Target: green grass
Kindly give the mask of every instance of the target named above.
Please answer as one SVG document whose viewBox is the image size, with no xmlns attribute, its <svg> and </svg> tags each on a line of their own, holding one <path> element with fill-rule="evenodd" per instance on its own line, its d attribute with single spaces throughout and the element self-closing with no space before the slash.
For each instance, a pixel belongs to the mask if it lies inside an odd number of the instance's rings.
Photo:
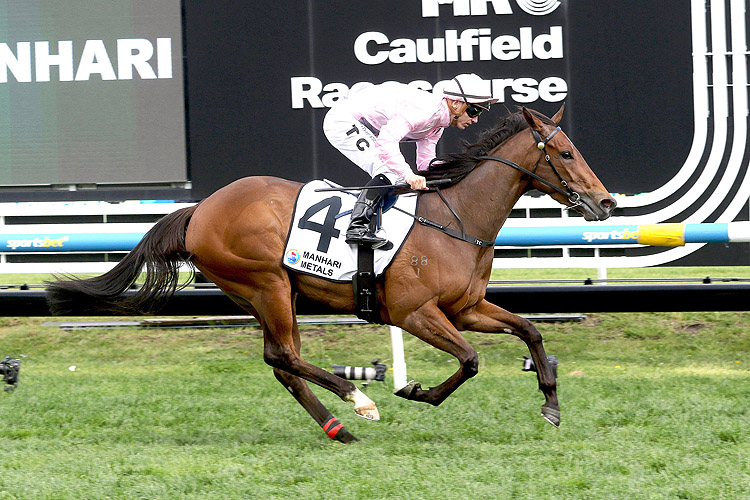
<svg viewBox="0 0 750 500">
<path fill-rule="evenodd" d="M 559 387 L 563 424 L 555 430 L 538 415 L 543 399 L 533 375 L 519 370 L 526 347 L 514 337 L 471 333 L 465 335 L 480 353 L 480 372 L 438 408 L 393 397 L 391 379 L 372 383 L 366 392 L 380 406 L 381 422 L 368 422 L 355 416 L 351 405 L 316 387 L 313 391 L 360 441 L 348 446 L 330 440 L 280 385 L 262 360 L 262 334 L 255 328 L 173 329 L 118 328 L 65 331 L 42 325 L 46 318 L 0 318 L 0 355 L 23 356 L 18 390 L 0 394 L 0 499 L 337 499 L 730 499 L 750 499 L 750 334 L 750 313 L 592 314 L 582 323 L 539 324 L 548 352 L 560 357 Z M 367 365 L 375 356 L 392 365 L 387 328 L 371 326 L 303 327 L 304 358 L 326 369 L 335 364 Z M 440 383 L 456 369 L 456 360 L 406 335 L 405 348 L 409 376 L 428 386 Z"/>
</svg>

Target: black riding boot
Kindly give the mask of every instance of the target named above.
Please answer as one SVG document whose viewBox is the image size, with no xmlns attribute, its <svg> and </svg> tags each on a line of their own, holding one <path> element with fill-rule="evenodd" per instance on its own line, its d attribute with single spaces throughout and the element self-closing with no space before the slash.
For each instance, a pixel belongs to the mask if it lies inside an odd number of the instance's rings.
<svg viewBox="0 0 750 500">
<path fill-rule="evenodd" d="M 371 221 L 373 216 L 377 213 L 381 201 L 389 191 L 386 187 L 377 189 L 363 189 L 360 194 L 354 206 L 351 217 L 351 221 L 346 234 L 346 243 L 353 244 L 369 244 L 374 248 L 378 248 L 388 242 L 386 239 L 377 236 L 373 231 L 371 227 Z M 366 184 L 366 186 L 387 186 L 391 184 L 386 176 L 379 174 Z"/>
</svg>

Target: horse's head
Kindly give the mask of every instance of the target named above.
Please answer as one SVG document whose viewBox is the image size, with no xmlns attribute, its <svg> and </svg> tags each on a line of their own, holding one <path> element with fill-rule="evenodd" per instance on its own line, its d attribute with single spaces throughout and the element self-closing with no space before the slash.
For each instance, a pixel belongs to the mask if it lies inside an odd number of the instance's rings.
<svg viewBox="0 0 750 500">
<path fill-rule="evenodd" d="M 534 168 L 536 173 L 541 179 L 533 178 L 532 183 L 533 187 L 549 195 L 557 201 L 578 211 L 588 221 L 604 220 L 610 217 L 616 206 L 616 202 L 590 168 L 579 151 L 558 125 L 562 117 L 564 104 L 548 123 L 543 116 L 524 107 L 522 113 L 530 128 L 529 135 L 533 137 L 533 142 L 539 150 L 539 158 Z"/>
</svg>

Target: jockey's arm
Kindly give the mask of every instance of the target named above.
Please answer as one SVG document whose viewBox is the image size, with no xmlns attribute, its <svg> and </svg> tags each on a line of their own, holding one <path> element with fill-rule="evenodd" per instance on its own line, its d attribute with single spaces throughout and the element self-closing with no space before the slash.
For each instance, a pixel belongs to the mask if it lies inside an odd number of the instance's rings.
<svg viewBox="0 0 750 500">
<path fill-rule="evenodd" d="M 436 146 L 438 141 L 442 135 L 442 128 L 435 130 L 432 134 L 416 143 L 417 149 L 417 168 L 418 172 L 424 171 L 428 170 L 430 162 L 436 155 Z M 412 174 L 412 178 L 407 177 L 405 180 L 413 189 L 427 189 L 425 177 L 417 174 Z"/>
<path fill-rule="evenodd" d="M 412 189 L 426 189 L 426 181 L 424 177 L 413 173 L 411 168 L 406 161 L 401 152 L 399 146 L 401 139 L 407 135 L 410 130 L 410 125 L 405 119 L 401 118 L 390 119 L 387 124 L 383 126 L 379 133 L 376 145 L 378 152 L 379 159 L 383 162 L 388 169 L 409 184 Z"/>
<path fill-rule="evenodd" d="M 417 169 L 419 171 L 425 171 L 429 169 L 430 162 L 436 157 L 436 147 L 439 140 L 442 136 L 443 128 L 437 128 L 432 133 L 422 140 L 417 141 L 416 145 L 417 153 L 416 157 Z"/>
</svg>

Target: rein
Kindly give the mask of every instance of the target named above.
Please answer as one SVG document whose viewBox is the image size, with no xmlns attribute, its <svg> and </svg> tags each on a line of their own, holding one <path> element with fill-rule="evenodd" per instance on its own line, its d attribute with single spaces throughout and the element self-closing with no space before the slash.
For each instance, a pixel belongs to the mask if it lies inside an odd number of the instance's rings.
<svg viewBox="0 0 750 500">
<path fill-rule="evenodd" d="M 544 140 L 537 131 L 532 129 L 531 131 L 537 143 L 537 147 L 540 151 L 540 157 L 537 161 L 533 171 L 527 169 L 512 161 L 503 158 L 492 156 L 482 156 L 477 158 L 480 160 L 489 160 L 499 162 L 511 167 L 535 179 L 549 188 L 560 194 L 564 195 L 572 205 L 567 210 L 580 206 L 583 203 L 580 194 L 570 189 L 568 185 L 552 162 L 550 157 L 546 149 L 546 144 L 562 129 L 558 125 Z M 543 157 L 555 174 L 560 182 L 562 188 L 534 173 Z"/>
<path fill-rule="evenodd" d="M 545 145 L 562 129 L 558 125 L 544 140 L 536 130 L 531 129 L 534 138 L 537 142 L 537 147 L 540 151 L 540 156 L 536 163 L 533 172 L 510 160 L 494 156 L 481 156 L 476 159 L 495 161 L 511 167 L 535 179 L 556 192 L 565 196 L 572 205 L 568 209 L 574 208 L 583 204 L 580 194 L 572 190 L 552 162 Z M 486 248 L 494 246 L 496 242 L 481 239 L 466 234 L 462 220 L 445 198 L 439 188 L 435 185 L 434 189 L 447 207 L 458 221 L 461 227 L 460 232 L 425 218 L 415 216 L 395 207 L 395 209 L 412 217 L 421 224 L 438 230 L 450 236 L 467 242 L 480 247 Z M 543 157 L 556 175 L 562 188 L 534 173 Z"/>
</svg>

